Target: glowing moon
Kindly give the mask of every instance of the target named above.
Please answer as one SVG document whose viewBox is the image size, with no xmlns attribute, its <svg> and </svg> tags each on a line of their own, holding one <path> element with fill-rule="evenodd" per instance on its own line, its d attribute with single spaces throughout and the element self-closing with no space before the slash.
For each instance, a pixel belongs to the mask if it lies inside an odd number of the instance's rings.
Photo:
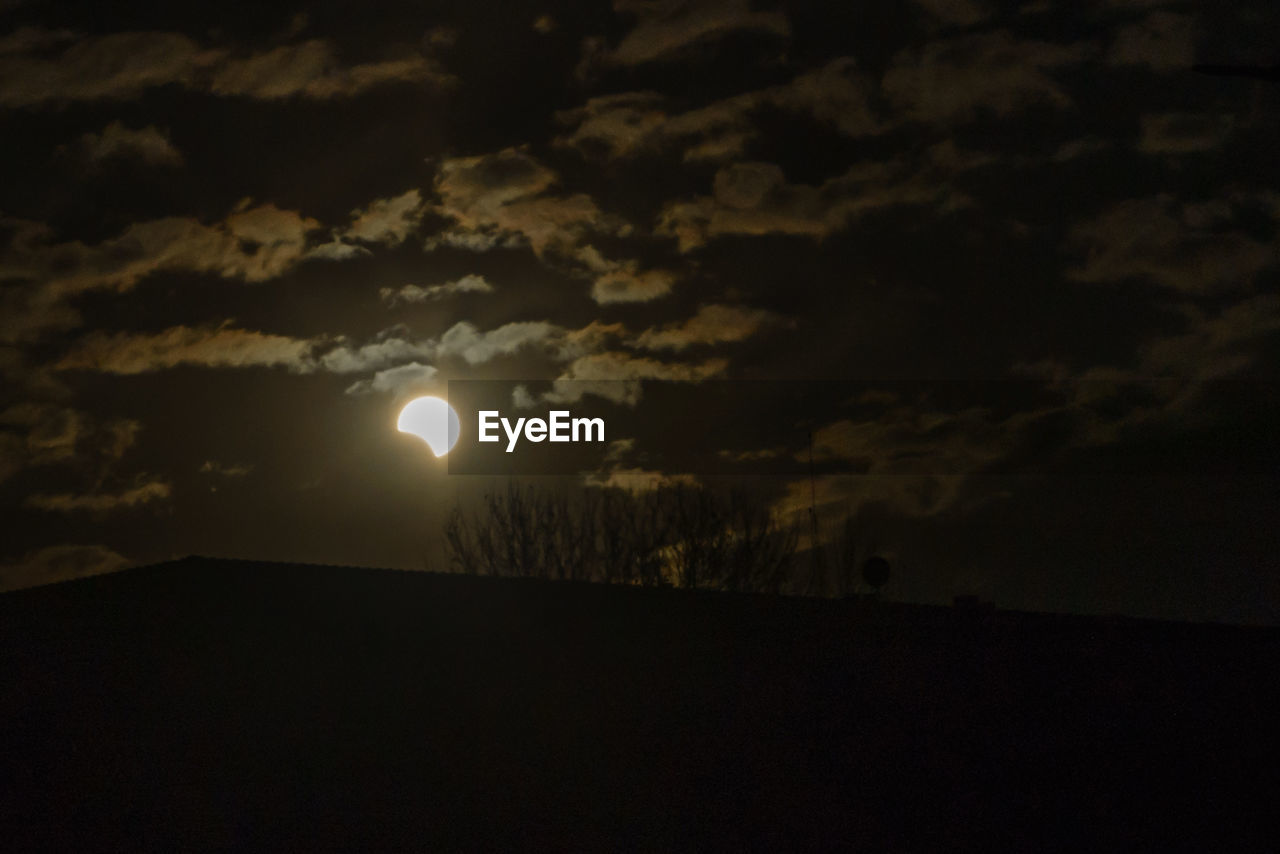
<svg viewBox="0 0 1280 854">
<path fill-rule="evenodd" d="M 457 442 L 460 430 L 460 422 L 457 414 L 447 402 L 437 397 L 427 396 L 417 398 L 408 403 L 401 411 L 397 423 L 397 429 L 401 432 L 412 434 L 424 440 L 437 457 L 445 456 Z"/>
</svg>

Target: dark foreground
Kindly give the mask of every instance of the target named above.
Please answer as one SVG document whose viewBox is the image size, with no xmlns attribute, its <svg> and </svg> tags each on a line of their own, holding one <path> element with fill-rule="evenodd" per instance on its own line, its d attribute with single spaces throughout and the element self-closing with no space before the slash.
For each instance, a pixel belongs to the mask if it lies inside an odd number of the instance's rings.
<svg viewBox="0 0 1280 854">
<path fill-rule="evenodd" d="M 0 847 L 12 851 L 48 846 L 69 850 L 189 849 L 194 847 L 629 850 L 848 848 L 873 850 L 1268 849 L 1276 832 L 1279 631 L 1269 630 L 572 585 L 339 568 L 190 560 L 0 596 Z"/>
</svg>

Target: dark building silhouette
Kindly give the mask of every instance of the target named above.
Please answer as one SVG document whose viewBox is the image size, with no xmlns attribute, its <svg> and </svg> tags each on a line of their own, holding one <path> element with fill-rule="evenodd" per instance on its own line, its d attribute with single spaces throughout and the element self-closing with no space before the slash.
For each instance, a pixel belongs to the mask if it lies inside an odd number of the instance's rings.
<svg viewBox="0 0 1280 854">
<path fill-rule="evenodd" d="M 0 835 L 7 850 L 185 850 L 199 848 L 483 850 L 860 850 L 1148 850 L 1189 846 L 1205 850 L 1263 850 L 1274 841 L 1276 679 L 1280 634 L 1277 630 L 998 611 L 975 621 L 961 608 L 786 597 L 193 558 L 0 596 L 0 781 Z"/>
</svg>

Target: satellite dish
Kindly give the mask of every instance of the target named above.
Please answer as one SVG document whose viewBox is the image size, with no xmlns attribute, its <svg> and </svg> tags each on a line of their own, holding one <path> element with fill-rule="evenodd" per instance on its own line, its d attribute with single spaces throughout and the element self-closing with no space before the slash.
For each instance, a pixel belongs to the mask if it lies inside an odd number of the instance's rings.
<svg viewBox="0 0 1280 854">
<path fill-rule="evenodd" d="M 886 583 L 890 576 L 890 566 L 887 560 L 879 555 L 868 557 L 862 568 L 862 574 L 864 581 L 876 591 Z"/>
</svg>

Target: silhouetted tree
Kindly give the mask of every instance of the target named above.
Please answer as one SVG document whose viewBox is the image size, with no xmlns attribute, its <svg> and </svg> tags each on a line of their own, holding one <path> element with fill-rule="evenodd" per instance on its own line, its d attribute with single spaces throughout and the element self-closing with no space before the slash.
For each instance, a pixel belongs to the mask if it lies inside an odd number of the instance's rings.
<svg viewBox="0 0 1280 854">
<path fill-rule="evenodd" d="M 636 494 L 613 489 L 587 490 L 577 497 L 509 482 L 505 490 L 487 493 L 470 514 L 456 506 L 445 527 L 446 546 L 453 569 L 471 574 L 602 581 L 645 585 L 669 583 L 680 587 L 779 592 L 790 577 L 796 545 L 796 531 L 773 518 L 768 506 L 741 489 L 722 494 L 703 488 L 680 485 Z"/>
<path fill-rule="evenodd" d="M 856 575 L 858 555 L 861 545 L 857 532 L 854 518 L 846 514 L 840 533 L 832 543 L 834 573 L 836 585 L 835 595 L 847 597 L 853 595 L 857 587 Z"/>
</svg>

